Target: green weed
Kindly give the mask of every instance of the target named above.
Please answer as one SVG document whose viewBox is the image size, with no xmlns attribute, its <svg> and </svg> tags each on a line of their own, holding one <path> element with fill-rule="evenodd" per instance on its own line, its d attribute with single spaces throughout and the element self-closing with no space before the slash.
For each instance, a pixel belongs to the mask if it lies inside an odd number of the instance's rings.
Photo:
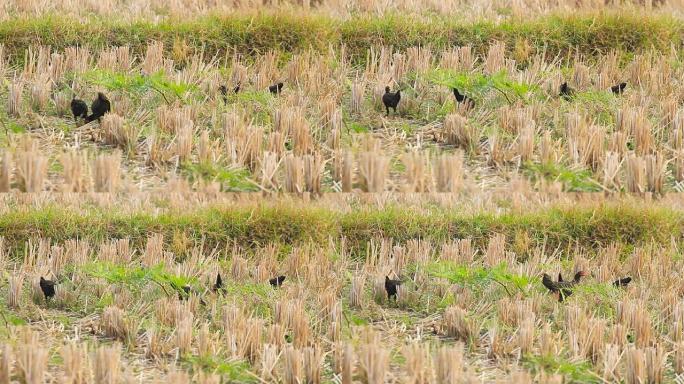
<svg viewBox="0 0 684 384">
<path fill-rule="evenodd" d="M 249 372 L 249 364 L 243 361 L 223 359 L 217 356 L 188 356 L 183 359 L 187 364 L 192 366 L 192 369 L 212 372 L 230 380 L 230 382 L 249 383 L 254 383 L 258 382 L 257 378 Z"/>
<path fill-rule="evenodd" d="M 166 293 L 166 287 L 169 287 L 181 295 L 186 295 L 182 287 L 195 285 L 197 279 L 188 277 L 175 275 L 165 272 L 163 264 L 149 268 L 141 266 L 125 266 L 101 261 L 88 263 L 83 267 L 83 271 L 88 275 L 92 277 L 101 278 L 112 284 L 122 284 L 135 291 L 139 291 L 145 286 L 151 283 L 155 283 L 161 287 Z"/>
<path fill-rule="evenodd" d="M 600 383 L 604 381 L 591 371 L 592 367 L 590 363 L 585 361 L 569 361 L 557 356 L 527 356 L 522 360 L 525 366 L 534 371 L 544 370 L 545 371 L 562 375 L 572 383 Z"/>
<path fill-rule="evenodd" d="M 431 71 L 428 77 L 432 83 L 450 88 L 455 88 L 476 100 L 482 98 L 487 94 L 491 92 L 498 92 L 510 105 L 518 100 L 527 102 L 532 94 L 539 89 L 537 86 L 518 82 L 509 79 L 505 71 L 501 71 L 495 74 L 491 75 L 476 73 L 457 72 L 441 69 L 436 69 Z"/>
<path fill-rule="evenodd" d="M 223 192 L 252 192 L 260 190 L 255 182 L 251 181 L 249 171 L 243 168 L 235 168 L 223 167 L 214 163 L 184 163 L 182 166 L 182 171 L 187 178 L 192 182 L 198 180 L 220 182 Z"/>
<path fill-rule="evenodd" d="M 502 286 L 507 293 L 511 294 L 515 291 L 519 291 L 526 295 L 530 286 L 535 281 L 531 277 L 513 274 L 507 271 L 507 263 L 502 263 L 494 267 L 476 266 L 471 266 L 442 261 L 443 262 L 434 262 L 428 265 L 427 270 L 430 276 L 449 279 L 450 283 L 468 286 L 474 289 L 482 288 L 493 283 Z"/>
<path fill-rule="evenodd" d="M 584 169 L 572 169 L 558 163 L 529 163 L 524 165 L 524 170 L 531 179 L 535 179 L 542 178 L 563 183 L 565 190 L 569 192 L 599 192 L 603 190 L 598 182 L 593 179 L 591 171 Z"/>
<path fill-rule="evenodd" d="M 154 91 L 160 94 L 167 103 L 172 101 L 174 97 L 185 101 L 186 95 L 198 89 L 195 85 L 186 83 L 174 82 L 167 79 L 163 71 L 148 75 L 144 75 L 139 73 L 121 73 L 104 70 L 94 69 L 84 73 L 83 77 L 87 82 L 104 87 L 111 91 L 124 91 L 136 94 L 142 94 L 150 91 Z"/>
</svg>

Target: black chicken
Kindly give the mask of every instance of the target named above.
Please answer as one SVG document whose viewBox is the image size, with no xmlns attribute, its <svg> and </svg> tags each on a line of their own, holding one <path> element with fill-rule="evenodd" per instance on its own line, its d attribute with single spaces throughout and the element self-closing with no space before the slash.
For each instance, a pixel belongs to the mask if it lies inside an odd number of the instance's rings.
<svg viewBox="0 0 684 384">
<path fill-rule="evenodd" d="M 88 107 L 86 103 L 82 100 L 73 97 L 70 106 L 75 122 L 79 117 L 86 119 L 88 115 Z"/>
<path fill-rule="evenodd" d="M 386 276 L 384 285 L 388 296 L 388 300 L 392 300 L 391 299 L 393 296 L 396 302 L 397 298 L 398 286 L 402 284 L 400 280 L 395 280 L 391 279 L 387 276 Z"/>
<path fill-rule="evenodd" d="M 226 86 L 225 85 L 221 85 L 220 87 L 219 85 L 219 92 L 221 93 L 224 103 L 228 104 L 227 103 L 228 101 L 228 97 L 227 95 L 228 91 Z"/>
<path fill-rule="evenodd" d="M 220 85 L 222 86 L 219 86 L 219 92 L 221 93 L 224 103 L 228 104 L 228 87 L 224 85 Z M 233 93 L 237 94 L 240 90 L 240 84 L 238 83 L 233 89 Z"/>
<path fill-rule="evenodd" d="M 190 286 L 186 285 L 182 287 L 182 291 L 184 292 L 178 292 L 179 300 L 186 300 L 190 295 L 192 291 Z"/>
<path fill-rule="evenodd" d="M 283 283 L 286 278 L 286 276 L 282 275 L 269 279 L 269 281 L 270 285 L 274 287 L 280 287 Z"/>
<path fill-rule="evenodd" d="M 179 300 L 183 301 L 189 299 L 190 296 L 193 295 L 197 296 L 201 305 L 206 305 L 206 302 L 202 299 L 198 293 L 193 290 L 192 289 L 189 285 L 184 285 L 182 288 L 182 292 L 180 291 L 178 292 L 178 296 Z"/>
<path fill-rule="evenodd" d="M 554 282 L 548 274 L 544 273 L 542 277 L 542 284 L 553 293 L 558 295 L 558 301 L 563 302 L 565 298 L 569 297 L 572 293 L 574 286 L 579 283 L 582 277 L 587 276 L 587 272 L 581 271 L 576 273 L 572 281 L 567 282 L 562 280 L 562 277 L 559 273 L 559 281 Z"/>
<path fill-rule="evenodd" d="M 621 83 L 613 86 L 611 86 L 611 92 L 616 95 L 621 95 L 624 91 L 627 85 L 626 81 Z"/>
<path fill-rule="evenodd" d="M 86 118 L 86 122 L 90 122 L 95 120 L 99 120 L 107 113 L 111 111 L 111 105 L 109 100 L 102 92 L 98 92 L 98 97 L 92 102 L 91 107 L 91 112 L 93 113 Z"/>
<path fill-rule="evenodd" d="M 632 280 L 632 278 L 630 277 L 625 277 L 614 281 L 613 284 L 614 286 L 619 287 L 626 287 Z"/>
<path fill-rule="evenodd" d="M 386 109 L 387 115 L 389 117 L 389 110 L 391 107 L 396 115 L 396 110 L 401 98 L 401 93 L 400 95 L 401 90 L 397 90 L 397 93 L 392 93 L 389 86 L 385 87 L 385 92 L 382 97 L 382 101 Z"/>
<path fill-rule="evenodd" d="M 284 85 L 283 82 L 279 82 L 276 84 L 274 84 L 268 87 L 269 92 L 275 95 L 277 95 L 281 93 Z M 238 85 L 238 89 L 239 91 L 239 87 Z"/>
<path fill-rule="evenodd" d="M 39 284 L 47 302 L 50 299 L 55 296 L 55 287 L 56 283 L 54 281 L 48 280 L 41 276 Z"/>
<path fill-rule="evenodd" d="M 461 94 L 457 88 L 453 88 L 453 93 L 458 104 L 464 104 L 469 107 L 473 107 L 474 105 L 474 101 L 469 97 L 465 95 Z"/>
<path fill-rule="evenodd" d="M 574 95 L 575 91 L 566 83 L 568 82 L 561 83 L 559 96 L 566 100 L 570 100 Z"/>
<path fill-rule="evenodd" d="M 221 293 L 225 291 L 225 289 L 223 286 L 222 279 L 220 273 L 221 272 L 217 273 L 216 280 L 212 288 L 213 291 L 216 292 L 221 292 Z"/>
</svg>

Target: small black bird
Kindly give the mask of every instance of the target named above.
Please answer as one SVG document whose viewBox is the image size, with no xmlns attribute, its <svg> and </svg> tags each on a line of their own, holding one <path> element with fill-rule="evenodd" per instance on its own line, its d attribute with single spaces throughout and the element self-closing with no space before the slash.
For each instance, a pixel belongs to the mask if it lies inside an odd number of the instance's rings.
<svg viewBox="0 0 684 384">
<path fill-rule="evenodd" d="M 552 292 L 554 292 L 558 290 L 558 288 L 556 284 L 552 279 L 547 273 L 543 273 L 542 278 L 542 284 L 548 289 Z"/>
<path fill-rule="evenodd" d="M 269 279 L 269 281 L 270 285 L 274 287 L 280 287 L 283 283 L 286 278 L 286 276 L 282 275 Z"/>
<path fill-rule="evenodd" d="M 621 83 L 613 86 L 611 86 L 611 91 L 613 94 L 620 95 L 623 93 L 627 85 L 626 81 Z"/>
<path fill-rule="evenodd" d="M 567 82 L 561 83 L 559 96 L 566 100 L 570 100 L 574 95 L 575 91 L 570 87 L 568 86 Z"/>
<path fill-rule="evenodd" d="M 276 84 L 272 85 L 268 87 L 269 92 L 275 95 L 277 95 L 281 93 L 284 85 L 283 82 L 279 82 Z M 238 89 L 239 91 L 239 87 L 238 85 Z"/>
<path fill-rule="evenodd" d="M 99 120 L 107 113 L 111 111 L 111 105 L 109 100 L 102 92 L 98 92 L 98 97 L 92 102 L 91 107 L 92 114 L 86 118 L 86 122 L 90 122 L 95 120 Z"/>
<path fill-rule="evenodd" d="M 239 93 L 239 92 L 241 89 L 241 83 L 237 83 L 233 90 L 233 91 L 235 94 Z"/>
<path fill-rule="evenodd" d="M 186 285 L 182 287 L 182 289 L 184 293 L 179 292 L 178 294 L 179 296 L 179 300 L 184 300 L 188 298 L 191 293 L 191 287 L 187 285 Z"/>
<path fill-rule="evenodd" d="M 215 292 L 221 292 L 225 291 L 225 288 L 223 286 L 222 279 L 220 273 L 221 272 L 217 273 L 215 284 L 213 285 L 212 290 Z"/>
<path fill-rule="evenodd" d="M 584 271 L 578 271 L 574 276 L 572 283 L 574 284 L 578 284 L 580 281 L 582 277 L 588 276 L 588 273 Z"/>
<path fill-rule="evenodd" d="M 227 96 L 227 88 L 225 85 L 221 85 L 220 87 L 219 85 L 219 91 L 222 95 L 223 100 L 226 105 L 228 101 Z"/>
<path fill-rule="evenodd" d="M 625 278 L 621 278 L 613 282 L 613 285 L 617 287 L 626 287 L 632 280 L 632 278 L 630 277 L 623 277 Z"/>
<path fill-rule="evenodd" d="M 465 104 L 469 107 L 473 107 L 474 105 L 474 101 L 469 97 L 465 95 L 461 94 L 457 88 L 453 88 L 453 93 L 458 104 Z"/>
<path fill-rule="evenodd" d="M 393 296 L 396 302 L 397 299 L 397 295 L 398 287 L 402 282 L 399 280 L 393 280 L 386 276 L 385 279 L 385 289 L 387 293 L 389 301 Z"/>
<path fill-rule="evenodd" d="M 194 295 L 198 296 L 200 304 L 202 305 L 206 305 L 206 302 L 194 291 L 192 289 L 189 285 L 184 285 L 182 288 L 183 293 L 179 291 L 178 294 L 179 300 L 183 301 L 189 299 L 190 295 Z"/>
<path fill-rule="evenodd" d="M 563 302 L 565 298 L 566 298 L 572 295 L 572 290 L 575 285 L 579 283 L 582 277 L 587 276 L 587 272 L 581 271 L 576 273 L 572 281 L 566 282 L 562 280 L 562 277 L 559 273 L 559 281 L 554 282 L 548 274 L 544 273 L 542 277 L 542 284 L 553 293 L 558 295 L 558 301 Z"/>
<path fill-rule="evenodd" d="M 40 287 L 45 297 L 46 301 L 50 299 L 55 296 L 55 282 L 50 280 L 48 280 L 41 276 L 40 279 Z"/>
<path fill-rule="evenodd" d="M 86 103 L 82 100 L 73 97 L 70 106 L 75 122 L 79 117 L 86 119 L 88 115 L 88 107 Z"/>
<path fill-rule="evenodd" d="M 386 108 L 387 116 L 389 116 L 389 110 L 391 107 L 396 115 L 396 110 L 401 98 L 401 93 L 400 95 L 401 90 L 399 90 L 395 93 L 391 93 L 389 85 L 385 88 L 385 92 L 382 98 L 382 102 Z"/>
</svg>

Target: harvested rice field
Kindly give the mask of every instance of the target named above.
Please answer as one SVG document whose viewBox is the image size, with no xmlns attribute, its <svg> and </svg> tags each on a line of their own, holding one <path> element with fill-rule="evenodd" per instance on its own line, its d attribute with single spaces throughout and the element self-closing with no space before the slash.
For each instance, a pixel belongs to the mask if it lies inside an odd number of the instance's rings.
<svg viewBox="0 0 684 384">
<path fill-rule="evenodd" d="M 615 1 L 463 0 L 170 1 L 148 0 L 5 0 L 0 6 L 0 384 L 257 383 L 309 384 L 624 383 L 684 383 L 684 3 L 678 0 Z"/>
</svg>

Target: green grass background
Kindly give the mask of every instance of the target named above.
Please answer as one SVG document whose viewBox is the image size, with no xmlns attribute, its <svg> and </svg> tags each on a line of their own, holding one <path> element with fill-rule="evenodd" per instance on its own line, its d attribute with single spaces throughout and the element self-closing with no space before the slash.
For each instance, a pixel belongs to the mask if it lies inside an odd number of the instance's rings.
<svg viewBox="0 0 684 384">
<path fill-rule="evenodd" d="M 107 46 L 130 45 L 135 53 L 144 53 L 147 43 L 152 40 L 164 41 L 166 50 L 172 51 L 174 46 L 187 48 L 189 53 L 203 52 L 209 57 L 233 51 L 247 55 L 274 50 L 288 53 L 310 48 L 325 50 L 330 46 L 339 47 L 342 43 L 358 61 L 364 61 L 368 47 L 384 44 L 401 50 L 414 46 L 430 46 L 437 50 L 453 46 L 472 45 L 476 53 L 484 53 L 492 41 L 505 41 L 509 50 L 514 50 L 524 42 L 535 52 L 543 52 L 550 57 L 571 57 L 575 54 L 592 56 L 614 50 L 629 54 L 648 49 L 665 50 L 682 45 L 683 21 L 665 15 L 617 12 L 587 13 L 543 16 L 527 20 L 515 20 L 496 23 L 491 21 L 465 21 L 461 19 L 440 17 L 420 18 L 392 14 L 379 17 L 357 16 L 344 20 L 306 13 L 265 13 L 256 14 L 214 15 L 184 20 L 167 19 L 157 23 L 146 21 L 120 21 L 93 17 L 84 22 L 76 22 L 72 19 L 55 15 L 26 19 L 18 18 L 0 22 L 0 40 L 12 60 L 21 61 L 28 46 L 39 44 L 48 45 L 57 50 L 72 46 L 87 46 L 96 51 Z"/>
</svg>

